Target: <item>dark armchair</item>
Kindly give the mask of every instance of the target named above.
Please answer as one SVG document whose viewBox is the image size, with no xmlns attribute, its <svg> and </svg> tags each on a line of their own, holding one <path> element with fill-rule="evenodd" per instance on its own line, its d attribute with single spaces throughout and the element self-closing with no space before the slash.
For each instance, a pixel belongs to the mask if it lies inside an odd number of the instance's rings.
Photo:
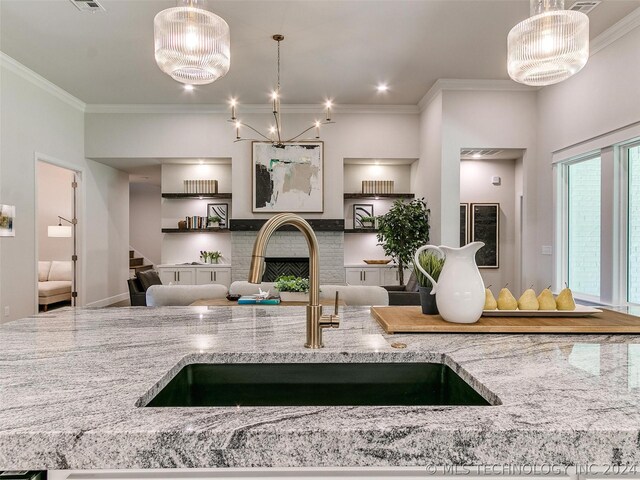
<svg viewBox="0 0 640 480">
<path fill-rule="evenodd" d="M 127 279 L 130 296 L 130 300 L 131 306 L 146 306 L 146 293 L 141 284 L 138 278 L 133 278 Z"/>
<path fill-rule="evenodd" d="M 414 305 L 420 305 L 420 297 L 418 289 L 419 286 L 414 273 L 411 273 L 406 285 L 400 286 L 401 285 L 382 286 L 389 292 L 389 305 L 401 306 Z"/>
</svg>

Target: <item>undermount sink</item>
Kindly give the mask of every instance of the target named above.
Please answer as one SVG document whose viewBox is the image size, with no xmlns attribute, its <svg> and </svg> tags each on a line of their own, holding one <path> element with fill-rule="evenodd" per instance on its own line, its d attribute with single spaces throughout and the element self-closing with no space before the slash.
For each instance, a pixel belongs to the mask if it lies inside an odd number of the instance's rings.
<svg viewBox="0 0 640 480">
<path fill-rule="evenodd" d="M 489 406 L 487 401 L 448 366 L 436 363 L 381 363 L 275 364 L 190 364 L 181 369 L 159 393 L 147 403 L 145 407 L 213 407 L 236 406 L 400 406 L 423 405 Z"/>
</svg>

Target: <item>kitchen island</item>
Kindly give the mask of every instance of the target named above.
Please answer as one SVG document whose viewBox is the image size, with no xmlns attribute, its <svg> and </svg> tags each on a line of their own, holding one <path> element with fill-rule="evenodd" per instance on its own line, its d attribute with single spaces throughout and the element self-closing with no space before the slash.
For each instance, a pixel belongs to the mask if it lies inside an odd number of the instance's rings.
<svg viewBox="0 0 640 480">
<path fill-rule="evenodd" d="M 195 307 L 64 309 L 0 325 L 0 469 L 70 470 L 247 467 L 417 467 L 457 465 L 581 465 L 640 464 L 640 336 L 553 335 L 386 335 L 370 315 L 368 308 L 343 307 L 341 328 L 324 332 L 325 349 L 304 349 L 305 315 L 304 307 Z M 482 396 L 490 406 L 382 406 L 142 408 L 185 365 L 197 363 L 336 363 L 423 362 L 445 363 Z"/>
</svg>

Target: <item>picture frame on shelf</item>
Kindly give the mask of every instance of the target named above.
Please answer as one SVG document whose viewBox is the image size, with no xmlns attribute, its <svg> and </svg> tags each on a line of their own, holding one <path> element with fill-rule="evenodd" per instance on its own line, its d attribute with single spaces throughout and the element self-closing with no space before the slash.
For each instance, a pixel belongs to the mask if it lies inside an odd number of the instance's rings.
<svg viewBox="0 0 640 480">
<path fill-rule="evenodd" d="M 353 204 L 353 229 L 365 229 L 367 230 L 375 228 L 375 220 L 371 221 L 367 221 L 366 219 L 375 218 L 374 213 L 374 204 Z"/>
<path fill-rule="evenodd" d="M 0 204 L 0 237 L 15 237 L 15 206 L 11 205 Z"/>
<path fill-rule="evenodd" d="M 322 213 L 324 209 L 324 193 L 323 184 L 324 164 L 323 141 L 312 141 L 289 143 L 277 147 L 269 142 L 257 142 L 252 143 L 252 211 L 256 213 L 260 212 L 271 213 L 284 212 L 307 213 Z"/>
<path fill-rule="evenodd" d="M 469 243 L 470 236 L 469 233 L 469 203 L 460 203 L 460 247 L 464 246 Z"/>
<path fill-rule="evenodd" d="M 480 241 L 486 245 L 478 251 L 476 255 L 476 262 L 479 268 L 490 269 L 499 269 L 499 248 L 500 226 L 500 203 L 471 203 L 471 242 Z"/>
<path fill-rule="evenodd" d="M 207 204 L 207 218 L 214 217 L 220 217 L 219 228 L 224 229 L 229 228 L 228 207 L 228 203 L 216 203 L 212 204 Z"/>
</svg>

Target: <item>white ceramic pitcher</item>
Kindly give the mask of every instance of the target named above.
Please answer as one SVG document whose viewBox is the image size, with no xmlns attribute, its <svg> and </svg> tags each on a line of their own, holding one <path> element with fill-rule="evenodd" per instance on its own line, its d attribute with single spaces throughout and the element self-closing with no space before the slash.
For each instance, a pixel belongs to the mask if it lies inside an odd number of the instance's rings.
<svg viewBox="0 0 640 480">
<path fill-rule="evenodd" d="M 444 320 L 455 323 L 475 323 L 481 317 L 485 301 L 485 287 L 475 260 L 476 252 L 485 245 L 481 242 L 474 242 L 460 248 L 454 248 L 443 246 L 424 245 L 416 251 L 414 258 L 414 264 L 433 284 L 432 295 L 437 293 L 436 302 L 440 314 Z M 437 283 L 419 264 L 419 254 L 426 250 L 436 250 L 446 259 Z"/>
</svg>

